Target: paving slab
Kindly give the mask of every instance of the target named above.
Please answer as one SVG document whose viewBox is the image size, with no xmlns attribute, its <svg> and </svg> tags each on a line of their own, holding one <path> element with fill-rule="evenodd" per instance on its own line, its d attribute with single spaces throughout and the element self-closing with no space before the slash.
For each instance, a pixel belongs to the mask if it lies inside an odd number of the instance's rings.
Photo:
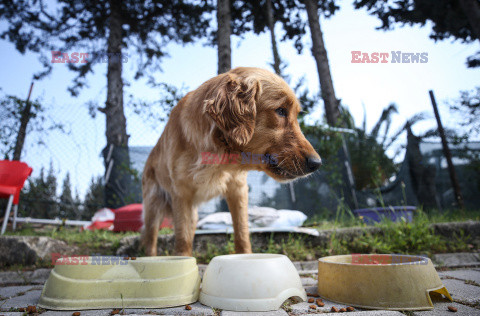
<svg viewBox="0 0 480 316">
<path fill-rule="evenodd" d="M 351 316 L 406 316 L 400 312 L 396 311 L 376 310 L 372 310 L 370 311 L 358 311 L 350 312 L 346 313 L 346 315 Z M 311 313 L 307 314 L 302 314 L 297 316 L 303 316 L 312 315 Z M 334 312 L 333 312 L 329 312 L 325 314 L 339 314 Z"/>
<path fill-rule="evenodd" d="M 27 285 L 25 286 L 8 286 L 0 288 L 0 301 L 12 298 L 26 292 L 34 289 L 41 290 L 42 290 L 42 286 L 35 286 Z"/>
<path fill-rule="evenodd" d="M 437 254 L 433 255 L 433 260 L 436 265 L 437 266 L 454 268 L 457 267 L 480 266 L 480 253 L 447 253 L 445 254 Z"/>
<path fill-rule="evenodd" d="M 4 286 L 8 284 L 26 284 L 26 281 L 22 273 L 18 271 L 2 271 L 4 272 L 0 272 L 0 286 Z"/>
<path fill-rule="evenodd" d="M 212 308 L 204 305 L 198 302 L 197 302 L 193 304 L 188 304 L 193 308 L 190 310 L 186 310 L 184 306 L 168 308 L 158 309 L 147 309 L 143 311 L 146 311 L 140 314 L 144 314 L 149 311 L 158 313 L 162 315 L 196 315 L 194 316 L 201 315 L 206 315 L 206 316 L 210 315 L 214 316 L 214 312 Z"/>
<path fill-rule="evenodd" d="M 316 313 L 321 312 L 329 312 L 333 306 L 334 306 L 340 309 L 340 308 L 347 307 L 347 305 L 337 304 L 339 303 L 334 303 L 325 299 L 321 299 L 325 305 L 322 307 L 317 306 L 316 309 L 312 309 L 311 310 L 310 305 L 317 305 L 314 303 L 302 302 L 295 304 L 290 305 L 289 308 L 291 312 L 291 313 L 296 315 L 314 312 Z M 317 293 L 317 287 L 315 286 L 305 287 L 306 292 L 309 293 L 313 294 Z"/>
<path fill-rule="evenodd" d="M 457 316 L 461 316 L 480 315 L 480 310 L 475 308 L 474 308 L 454 302 L 444 301 L 440 302 L 434 302 L 434 309 L 427 311 L 417 311 L 413 312 L 413 316 L 450 316 L 454 315 Z M 448 306 L 452 306 L 457 308 L 457 312 L 454 313 L 448 310 Z"/>
<path fill-rule="evenodd" d="M 150 314 L 165 315 L 189 315 L 193 316 L 208 315 L 214 315 L 213 309 L 202 304 L 198 302 L 192 304 L 188 304 L 193 308 L 190 310 L 186 310 L 184 306 L 175 307 L 167 308 L 157 308 L 153 309 L 141 308 L 135 308 L 137 309 L 130 308 L 124 309 L 123 312 L 126 315 L 146 315 Z M 85 311 L 78 310 L 81 312 L 81 316 L 109 316 L 111 311 L 115 309 L 103 309 L 101 310 L 83 310 Z M 71 316 L 74 311 L 46 311 L 40 315 L 57 316 Z"/>
<path fill-rule="evenodd" d="M 318 261 L 306 261 L 301 263 L 302 269 L 303 270 L 313 270 L 318 271 Z"/>
<path fill-rule="evenodd" d="M 318 273 L 318 269 L 316 270 L 304 270 L 298 271 L 299 275 L 302 276 L 314 276 L 312 277 L 316 278 Z"/>
<path fill-rule="evenodd" d="M 453 278 L 463 280 L 470 280 L 480 284 L 480 271 L 470 270 L 465 270 L 461 269 L 463 270 L 446 271 L 438 272 L 438 275 L 442 278 Z"/>
<path fill-rule="evenodd" d="M 79 310 L 81 316 L 110 316 L 112 309 L 105 309 L 103 310 Z M 41 314 L 43 316 L 72 316 L 73 312 L 76 312 L 74 311 L 56 311 L 48 310 Z"/>
<path fill-rule="evenodd" d="M 198 264 L 199 273 L 202 278 L 203 276 L 203 275 L 207 267 L 207 265 L 205 264 Z"/>
<path fill-rule="evenodd" d="M 317 280 L 313 278 L 309 277 L 303 277 L 301 278 L 302 286 L 306 287 L 307 286 L 317 286 Z"/>
<path fill-rule="evenodd" d="M 32 271 L 8 271 L 0 272 L 0 285 L 11 285 L 32 284 L 44 284 L 48 277 L 50 273 L 51 269 L 39 269 Z"/>
<path fill-rule="evenodd" d="M 252 316 L 256 315 L 261 316 L 288 316 L 288 314 L 285 310 L 281 309 L 280 309 L 276 311 L 258 312 L 241 312 L 227 311 L 223 311 L 221 312 L 221 316 Z"/>
<path fill-rule="evenodd" d="M 301 271 L 303 270 L 302 266 L 302 262 L 296 261 L 292 263 L 294 264 L 294 265 L 297 270 L 297 271 Z"/>
<path fill-rule="evenodd" d="M 463 281 L 451 279 L 443 279 L 443 284 L 444 284 L 454 300 L 459 302 L 464 303 L 471 305 L 480 305 L 480 287 L 468 284 Z"/>
<path fill-rule="evenodd" d="M 32 291 L 25 292 L 25 294 L 24 295 L 20 295 L 0 302 L 0 311 L 7 311 L 11 309 L 12 308 L 20 308 L 24 307 L 25 308 L 30 305 L 36 305 L 40 297 L 41 291 L 42 290 L 30 290 Z"/>
</svg>

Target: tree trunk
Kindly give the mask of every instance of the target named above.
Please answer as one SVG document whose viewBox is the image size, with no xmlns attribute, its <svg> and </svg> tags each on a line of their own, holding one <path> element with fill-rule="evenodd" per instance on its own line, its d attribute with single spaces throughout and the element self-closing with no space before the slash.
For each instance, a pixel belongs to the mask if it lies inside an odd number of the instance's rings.
<svg viewBox="0 0 480 316">
<path fill-rule="evenodd" d="M 107 97 L 105 109 L 101 110 L 106 114 L 106 131 L 107 145 L 104 150 L 104 156 L 106 169 L 105 178 L 105 202 L 107 207 L 115 208 L 124 205 L 126 201 L 125 198 L 130 191 L 131 183 L 130 163 L 128 149 L 128 136 L 126 130 L 126 119 L 124 114 L 123 99 L 122 60 L 121 56 L 122 50 L 122 35 L 121 4 L 121 0 L 110 0 L 110 13 L 108 45 Z M 111 170 L 108 166 L 112 163 Z M 111 148 L 110 156 L 108 154 Z"/>
<path fill-rule="evenodd" d="M 473 30 L 472 38 L 473 37 L 480 41 L 480 5 L 478 1 L 479 0 L 459 0 L 460 5 L 467 18 L 467 19 Z"/>
<path fill-rule="evenodd" d="M 274 62 L 273 65 L 274 70 L 277 75 L 282 76 L 281 71 L 281 58 L 280 58 L 277 46 L 275 31 L 275 22 L 273 15 L 273 10 L 271 0 L 266 0 L 266 12 L 268 27 L 270 31 L 272 48 Z"/>
<path fill-rule="evenodd" d="M 318 6 L 316 0 L 304 0 L 306 8 L 310 30 L 312 41 L 312 54 L 316 61 L 320 84 L 322 98 L 324 102 L 325 112 L 328 125 L 333 126 L 343 125 L 343 122 L 339 122 L 340 116 L 339 100 L 336 98 L 331 75 L 329 64 L 318 13 Z M 343 163 L 338 167 L 343 171 L 344 186 L 342 190 L 345 196 L 347 203 L 351 207 L 358 208 L 358 203 L 355 188 L 355 182 L 353 177 L 353 173 L 350 161 L 350 157 L 343 134 L 342 137 L 342 146 L 339 151 L 338 155 Z"/>
<path fill-rule="evenodd" d="M 320 84 L 322 98 L 324 102 L 325 110 L 327 121 L 330 126 L 336 126 L 340 117 L 339 102 L 336 97 L 331 76 L 327 54 L 320 25 L 317 2 L 314 0 L 304 0 L 307 12 L 312 42 L 312 53 L 316 61 Z"/>
<path fill-rule="evenodd" d="M 231 29 L 231 25 L 230 0 L 217 0 L 217 22 L 218 26 L 217 33 L 218 57 L 218 74 L 220 74 L 229 71 L 231 68 L 231 45 L 230 41 Z"/>
<path fill-rule="evenodd" d="M 30 98 L 34 83 L 32 81 L 29 91 L 25 106 L 25 107 L 22 112 L 20 120 L 20 126 L 16 141 L 14 150 L 13 159 L 11 160 L 15 160 L 20 161 L 22 151 L 25 139 L 26 133 L 26 129 L 29 121 L 31 117 L 31 107 Z"/>
</svg>

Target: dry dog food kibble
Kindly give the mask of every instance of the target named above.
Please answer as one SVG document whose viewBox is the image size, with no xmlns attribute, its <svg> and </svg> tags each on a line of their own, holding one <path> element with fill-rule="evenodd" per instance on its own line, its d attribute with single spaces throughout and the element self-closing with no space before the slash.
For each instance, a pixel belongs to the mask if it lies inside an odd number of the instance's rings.
<svg viewBox="0 0 480 316">
<path fill-rule="evenodd" d="M 308 301 L 308 303 L 314 303 L 315 299 L 314 301 L 314 298 L 309 298 Z"/>
<path fill-rule="evenodd" d="M 26 310 L 26 311 L 28 314 L 32 314 L 37 312 L 36 306 L 28 306 Z"/>
<path fill-rule="evenodd" d="M 333 312 L 339 312 L 339 309 L 334 306 L 331 308 L 332 313 Z"/>
<path fill-rule="evenodd" d="M 353 307 L 349 306 L 345 309 L 349 312 L 353 312 L 355 309 Z"/>
<path fill-rule="evenodd" d="M 320 307 L 324 307 L 325 305 L 321 299 L 317 299 L 316 302 L 316 304 Z"/>
<path fill-rule="evenodd" d="M 307 293 L 307 296 L 318 297 L 319 297 L 319 295 L 315 293 Z"/>
<path fill-rule="evenodd" d="M 72 316 L 79 316 L 82 314 L 79 312 L 76 312 L 72 313 Z"/>
<path fill-rule="evenodd" d="M 113 315 L 116 315 L 120 313 L 120 309 L 116 309 L 110 312 L 112 313 L 109 314 Z"/>
<path fill-rule="evenodd" d="M 193 308 L 189 305 L 186 305 L 185 308 L 186 310 L 190 310 Z"/>
<path fill-rule="evenodd" d="M 309 308 L 311 309 L 315 309 L 318 307 L 315 305 L 310 305 Z"/>
<path fill-rule="evenodd" d="M 342 312 L 346 312 L 347 311 L 346 308 L 342 308 L 338 311 Z"/>
<path fill-rule="evenodd" d="M 457 308 L 456 308 L 452 306 L 448 306 L 448 310 L 452 312 L 457 312 Z"/>
</svg>

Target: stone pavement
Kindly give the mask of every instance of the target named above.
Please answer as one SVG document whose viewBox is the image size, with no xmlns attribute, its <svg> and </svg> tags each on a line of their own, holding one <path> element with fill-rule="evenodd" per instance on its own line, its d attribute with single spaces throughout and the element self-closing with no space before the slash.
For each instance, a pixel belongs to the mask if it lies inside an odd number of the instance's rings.
<svg viewBox="0 0 480 316">
<path fill-rule="evenodd" d="M 357 309 L 347 315 L 360 316 L 374 316 L 381 315 L 390 316 L 413 315 L 417 316 L 442 315 L 480 315 L 480 255 L 476 253 L 464 253 L 462 254 L 446 254 L 436 255 L 433 259 L 437 264 L 440 277 L 454 299 L 454 303 L 441 298 L 433 298 L 435 309 L 430 311 L 405 312 L 378 310 L 379 311 Z M 49 275 L 50 269 L 38 269 L 34 271 L 19 272 L 15 271 L 0 272 L 0 315 L 19 316 L 26 314 L 20 310 L 31 305 L 36 305 L 40 296 L 43 285 Z M 267 316 L 308 315 L 322 313 L 334 314 L 330 311 L 333 306 L 339 309 L 347 306 L 323 300 L 325 306 L 314 309 L 310 307 L 311 303 L 306 302 L 286 304 L 279 311 L 265 312 L 253 312 L 247 313 L 215 310 L 199 303 L 191 304 L 192 310 L 186 310 L 184 306 L 175 308 L 155 309 L 126 309 L 120 313 L 131 315 L 157 314 L 162 315 L 192 315 L 245 316 L 254 315 Z M 316 293 L 317 261 L 295 262 L 294 264 L 298 270 L 307 293 Z M 80 311 L 81 316 L 111 315 L 112 309 L 98 310 Z M 68 316 L 72 315 L 73 311 L 42 311 L 41 315 Z M 457 308 L 457 312 L 453 313 L 448 310 L 449 305 Z M 199 264 L 200 271 L 202 274 L 207 266 Z"/>
</svg>

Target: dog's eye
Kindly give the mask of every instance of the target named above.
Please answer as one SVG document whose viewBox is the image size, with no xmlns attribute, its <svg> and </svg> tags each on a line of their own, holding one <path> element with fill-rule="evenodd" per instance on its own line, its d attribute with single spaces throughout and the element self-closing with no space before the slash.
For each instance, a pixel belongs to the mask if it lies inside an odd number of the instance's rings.
<svg viewBox="0 0 480 316">
<path fill-rule="evenodd" d="M 286 109 L 281 107 L 282 108 L 278 108 L 275 110 L 278 115 L 284 117 L 288 116 L 287 115 L 287 111 Z"/>
</svg>

